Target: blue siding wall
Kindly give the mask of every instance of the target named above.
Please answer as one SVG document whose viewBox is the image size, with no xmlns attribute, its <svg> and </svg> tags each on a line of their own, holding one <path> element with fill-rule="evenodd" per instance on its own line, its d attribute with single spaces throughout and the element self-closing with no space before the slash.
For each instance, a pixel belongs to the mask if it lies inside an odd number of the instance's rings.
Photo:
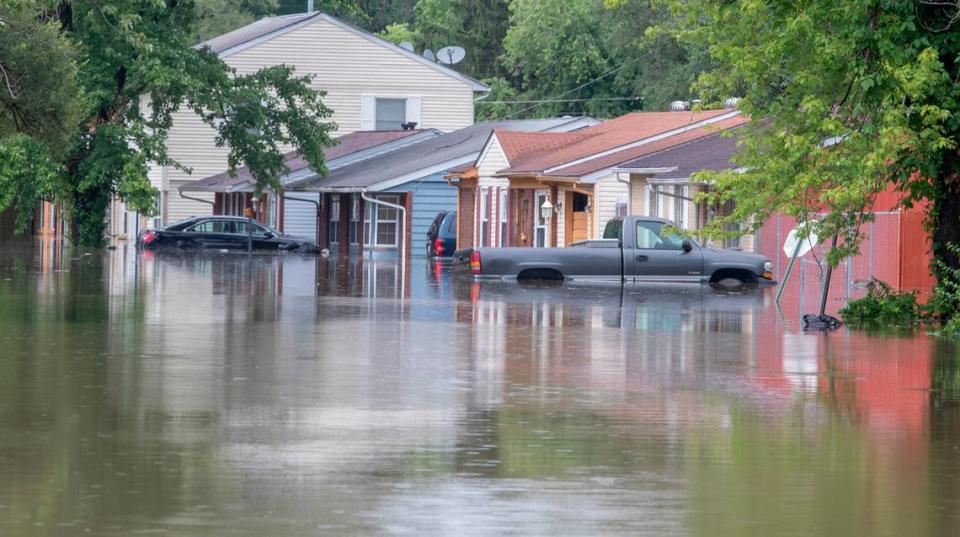
<svg viewBox="0 0 960 537">
<path fill-rule="evenodd" d="M 413 243 L 411 249 L 414 255 L 425 255 L 426 234 L 430 225 L 438 212 L 445 211 L 452 211 L 456 209 L 457 189 L 449 185 L 443 177 L 444 173 L 438 173 L 395 187 L 386 192 L 413 192 L 412 223 L 412 239 Z"/>
</svg>

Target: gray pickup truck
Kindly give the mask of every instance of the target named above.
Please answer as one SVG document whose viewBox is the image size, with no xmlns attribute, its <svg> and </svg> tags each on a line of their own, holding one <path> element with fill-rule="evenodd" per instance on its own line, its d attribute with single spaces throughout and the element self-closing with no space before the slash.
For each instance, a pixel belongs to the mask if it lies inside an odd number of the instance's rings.
<svg viewBox="0 0 960 537">
<path fill-rule="evenodd" d="M 771 262 L 762 256 L 738 251 L 710 249 L 671 232 L 672 227 L 667 220 L 645 217 L 625 217 L 610 220 L 606 225 L 602 239 L 582 241 L 563 248 L 483 248 L 458 250 L 454 255 L 453 263 L 455 275 L 471 275 L 475 279 L 536 279 L 585 281 L 718 283 L 729 285 L 773 282 Z"/>
</svg>

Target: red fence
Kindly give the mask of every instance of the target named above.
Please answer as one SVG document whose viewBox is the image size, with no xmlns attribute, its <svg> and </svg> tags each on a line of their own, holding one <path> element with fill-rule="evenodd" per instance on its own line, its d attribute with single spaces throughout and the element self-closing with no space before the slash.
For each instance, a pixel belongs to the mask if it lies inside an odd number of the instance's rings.
<svg viewBox="0 0 960 537">
<path fill-rule="evenodd" d="M 924 215 L 921 210 L 914 209 L 905 211 L 876 212 L 874 221 L 864 224 L 861 230 L 864 236 L 859 255 L 848 258 L 834 268 L 826 311 L 835 314 L 849 299 L 864 296 L 867 284 L 874 278 L 884 281 L 896 289 L 919 292 L 921 299 L 927 297 L 935 281 L 930 271 L 931 254 L 929 237 L 922 224 Z M 820 245 L 798 260 L 784 293 L 781 306 L 791 316 L 817 312 L 826 268 L 827 245 Z M 756 235 L 757 252 L 773 260 L 775 277 L 781 282 L 789 260 L 782 248 L 788 233 L 796 224 L 795 218 L 779 216 L 767 221 Z"/>
</svg>

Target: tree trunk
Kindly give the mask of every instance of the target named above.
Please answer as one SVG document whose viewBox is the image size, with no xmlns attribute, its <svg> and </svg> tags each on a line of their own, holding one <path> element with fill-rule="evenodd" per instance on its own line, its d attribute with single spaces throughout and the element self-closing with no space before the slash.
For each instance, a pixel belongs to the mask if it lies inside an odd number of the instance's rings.
<svg viewBox="0 0 960 537">
<path fill-rule="evenodd" d="M 934 257 L 952 268 L 960 268 L 960 257 L 946 246 L 952 244 L 960 246 L 960 177 L 957 172 L 958 155 L 951 154 L 945 157 L 941 170 L 940 190 L 934 203 L 932 220 L 933 228 L 932 237 Z"/>
</svg>

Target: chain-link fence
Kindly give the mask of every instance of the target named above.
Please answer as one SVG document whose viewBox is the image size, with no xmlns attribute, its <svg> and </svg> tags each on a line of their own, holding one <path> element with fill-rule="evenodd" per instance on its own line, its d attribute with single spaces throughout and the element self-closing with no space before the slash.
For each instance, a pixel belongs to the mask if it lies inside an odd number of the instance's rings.
<svg viewBox="0 0 960 537">
<path fill-rule="evenodd" d="M 873 279 L 881 280 L 899 289 L 901 284 L 901 256 L 903 235 L 901 212 L 877 212 L 873 221 L 865 223 L 860 230 L 863 236 L 858 255 L 846 258 L 833 271 L 827 303 L 827 312 L 834 314 L 850 299 L 862 297 L 866 292 L 866 286 Z M 786 286 L 781 304 L 784 312 L 813 313 L 818 312 L 823 284 L 827 270 L 826 255 L 829 250 L 829 240 L 822 238 L 824 243 L 819 245 L 798 260 Z M 790 259 L 782 249 L 788 234 L 796 225 L 796 220 L 790 217 L 778 216 L 767 221 L 756 235 L 756 252 L 770 258 L 774 265 L 774 273 L 778 283 L 782 280 Z M 917 240 L 924 240 L 922 235 Z"/>
</svg>

